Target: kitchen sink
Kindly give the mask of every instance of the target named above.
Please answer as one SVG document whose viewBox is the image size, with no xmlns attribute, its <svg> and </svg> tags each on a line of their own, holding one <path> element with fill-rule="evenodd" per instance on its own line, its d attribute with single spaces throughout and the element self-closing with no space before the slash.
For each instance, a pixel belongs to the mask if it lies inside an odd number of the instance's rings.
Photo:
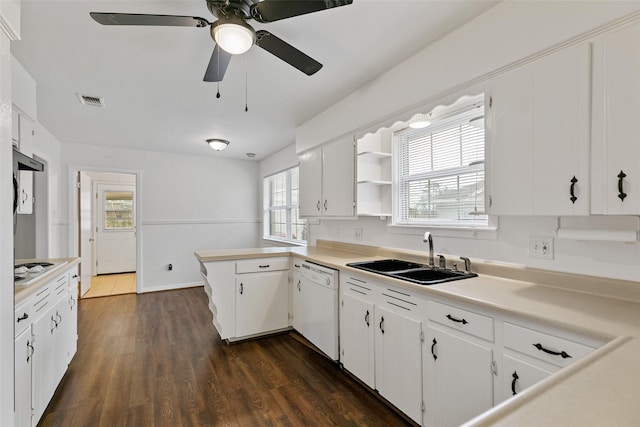
<svg viewBox="0 0 640 427">
<path fill-rule="evenodd" d="M 477 276 L 476 274 L 446 269 L 424 268 L 405 271 L 395 272 L 388 275 L 397 278 L 419 284 L 428 285 L 450 281 L 463 279 Z"/>
<path fill-rule="evenodd" d="M 399 271 L 420 268 L 424 267 L 422 264 L 406 261 L 394 259 L 387 259 L 383 260 L 360 262 L 346 264 L 349 266 L 376 273 L 382 273 Z"/>
<path fill-rule="evenodd" d="M 394 259 L 386 259 L 384 260 L 359 262 L 346 264 L 348 266 L 371 272 L 421 285 L 430 285 L 469 278 L 478 276 L 471 272 L 466 272 L 442 268 L 430 267 L 426 265 L 412 262 Z"/>
</svg>

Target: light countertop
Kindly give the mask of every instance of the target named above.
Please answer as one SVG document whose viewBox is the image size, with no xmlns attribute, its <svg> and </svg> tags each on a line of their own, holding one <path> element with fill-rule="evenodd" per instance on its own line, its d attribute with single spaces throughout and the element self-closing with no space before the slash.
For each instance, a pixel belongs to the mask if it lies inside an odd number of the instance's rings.
<svg viewBox="0 0 640 427">
<path fill-rule="evenodd" d="M 515 397 L 502 403 L 471 421 L 467 425 L 510 425 L 525 426 L 560 425 L 565 426 L 640 425 L 640 325 L 640 283 L 546 271 L 473 260 L 472 271 L 479 273 L 479 277 L 428 286 L 422 286 L 348 267 L 346 263 L 387 258 L 398 258 L 425 263 L 427 254 L 421 252 L 386 249 L 324 241 L 319 241 L 315 247 L 252 248 L 227 251 L 196 251 L 196 257 L 202 262 L 207 262 L 247 258 L 281 256 L 298 256 L 317 263 L 370 278 L 374 281 L 384 281 L 427 295 L 435 295 L 505 313 L 547 325 L 558 327 L 609 342 L 601 348 Z"/>
<path fill-rule="evenodd" d="M 16 260 L 16 263 L 35 262 L 49 262 L 60 265 L 50 270 L 38 277 L 35 281 L 28 285 L 14 285 L 14 301 L 15 307 L 17 307 L 49 282 L 53 278 L 58 274 L 67 271 L 80 263 L 81 258 L 72 258 L 40 259 L 26 259 Z"/>
</svg>

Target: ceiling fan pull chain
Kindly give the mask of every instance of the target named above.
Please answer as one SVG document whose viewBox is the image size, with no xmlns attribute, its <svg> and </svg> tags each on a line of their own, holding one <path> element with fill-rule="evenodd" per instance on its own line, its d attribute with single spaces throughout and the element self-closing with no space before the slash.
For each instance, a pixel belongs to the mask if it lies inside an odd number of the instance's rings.
<svg viewBox="0 0 640 427">
<path fill-rule="evenodd" d="M 218 81 L 217 86 L 217 92 L 216 97 L 218 100 L 221 96 L 220 91 L 220 84 Z"/>
<path fill-rule="evenodd" d="M 249 57 L 245 56 L 245 112 L 248 112 L 248 58 Z"/>
</svg>

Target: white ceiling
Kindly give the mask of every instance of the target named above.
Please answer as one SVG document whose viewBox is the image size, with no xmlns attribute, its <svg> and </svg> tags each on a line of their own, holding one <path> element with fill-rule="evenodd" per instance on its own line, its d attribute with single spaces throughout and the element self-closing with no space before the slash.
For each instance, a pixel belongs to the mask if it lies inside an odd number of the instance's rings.
<svg viewBox="0 0 640 427">
<path fill-rule="evenodd" d="M 249 21 L 257 29 L 266 29 L 325 65 L 317 74 L 309 77 L 256 46 L 246 54 L 233 58 L 220 87 L 222 98 L 216 99 L 217 84 L 202 81 L 214 45 L 207 28 L 101 26 L 89 17 L 89 11 L 191 15 L 214 21 L 203 0 L 71 1 L 45 0 L 22 0 L 22 40 L 12 44 L 12 53 L 37 82 L 38 100 L 38 121 L 61 141 L 244 159 L 246 152 L 254 152 L 258 160 L 295 142 L 295 128 L 419 50 L 495 5 L 496 1 L 471 0 L 354 0 L 352 5 L 266 24 Z M 226 152 L 214 153 L 203 140 L 213 137 L 228 139 L 232 142 Z M 105 98 L 105 109 L 81 105 L 75 93 Z M 248 112 L 245 112 L 245 76 L 248 83 Z"/>
</svg>

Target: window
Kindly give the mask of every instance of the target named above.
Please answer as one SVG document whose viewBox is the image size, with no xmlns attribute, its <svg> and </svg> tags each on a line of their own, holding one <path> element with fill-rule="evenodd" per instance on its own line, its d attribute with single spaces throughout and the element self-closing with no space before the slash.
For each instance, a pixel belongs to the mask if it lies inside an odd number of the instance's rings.
<svg viewBox="0 0 640 427">
<path fill-rule="evenodd" d="M 394 142 L 397 148 L 396 199 L 395 222 L 399 224 L 413 225 L 488 226 L 488 217 L 484 212 L 484 131 L 483 126 L 474 125 L 483 114 L 484 108 L 476 104 L 471 108 L 451 114 L 440 119 L 435 118 L 430 126 L 420 129 L 407 128 L 394 134 Z"/>
<path fill-rule="evenodd" d="M 104 203 L 104 226 L 105 230 L 124 229 L 129 229 L 134 227 L 133 202 L 133 192 L 119 192 L 107 191 L 103 194 L 105 198 Z"/>
<path fill-rule="evenodd" d="M 299 201 L 298 197 L 299 191 L 299 170 L 297 166 L 279 173 L 264 178 L 264 204 L 265 208 L 264 223 L 264 238 L 301 243 L 306 243 L 307 235 L 307 227 L 306 220 L 299 219 Z"/>
</svg>

